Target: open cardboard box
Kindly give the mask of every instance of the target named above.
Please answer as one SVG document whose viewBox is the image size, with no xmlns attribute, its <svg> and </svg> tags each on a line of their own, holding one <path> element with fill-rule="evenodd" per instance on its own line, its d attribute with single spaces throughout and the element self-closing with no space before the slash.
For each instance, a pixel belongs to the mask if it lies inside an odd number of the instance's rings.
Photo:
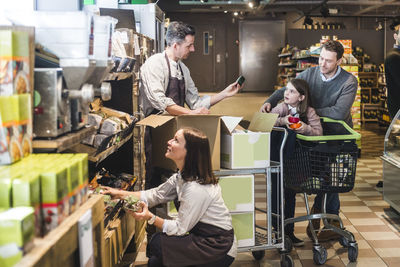
<svg viewBox="0 0 400 267">
<path fill-rule="evenodd" d="M 198 129 L 205 133 L 209 139 L 213 170 L 220 170 L 220 134 L 221 130 L 220 123 L 220 115 L 182 115 L 178 116 L 164 115 L 151 115 L 146 118 L 136 123 L 139 125 L 143 125 L 152 127 L 152 145 L 153 143 L 152 152 L 152 160 L 154 166 L 172 170 L 176 170 L 176 166 L 172 160 L 166 158 L 165 155 L 167 148 L 167 142 L 174 137 L 175 132 L 182 127 L 193 127 Z"/>
<path fill-rule="evenodd" d="M 225 116 L 221 117 L 223 128 L 222 126 L 221 143 L 221 167 L 232 169 L 251 168 L 264 168 L 270 166 L 270 134 L 278 116 L 278 114 L 256 112 L 253 117 L 247 130 L 238 125 L 242 118 Z"/>
<path fill-rule="evenodd" d="M 240 127 L 238 125 L 242 118 L 238 117 L 222 117 L 218 115 L 182 115 L 178 116 L 164 115 L 152 115 L 138 122 L 136 124 L 152 127 L 152 141 L 153 145 L 152 154 L 153 166 L 173 170 L 177 168 L 172 160 L 165 158 L 168 140 L 172 139 L 177 129 L 184 127 L 194 127 L 204 132 L 209 139 L 213 170 L 219 170 L 221 167 L 221 160 L 229 159 L 234 165 L 224 164 L 230 168 L 247 168 L 264 167 L 269 166 L 269 135 L 277 118 L 277 114 L 255 113 L 248 129 L 255 132 L 264 132 L 262 133 L 250 133 L 238 134 L 233 132 L 234 129 Z M 251 158 L 257 161 L 263 161 L 262 165 L 258 163 L 255 165 L 252 159 L 252 163 L 247 165 L 243 164 L 235 165 L 236 157 L 243 158 Z M 221 156 L 221 142 L 232 139 L 230 148 L 225 146 L 223 154 Z M 254 138 L 262 135 L 266 136 L 262 146 L 257 142 L 253 142 Z M 224 132 L 221 139 L 221 131 Z M 240 139 L 245 141 L 236 141 Z M 245 137 L 239 137 L 240 135 Z"/>
</svg>

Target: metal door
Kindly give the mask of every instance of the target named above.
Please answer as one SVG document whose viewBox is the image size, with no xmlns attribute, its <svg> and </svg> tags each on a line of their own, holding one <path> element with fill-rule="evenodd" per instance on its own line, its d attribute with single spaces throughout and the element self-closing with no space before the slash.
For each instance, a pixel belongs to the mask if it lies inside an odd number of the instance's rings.
<svg viewBox="0 0 400 267">
<path fill-rule="evenodd" d="M 240 72 L 246 79 L 244 91 L 273 91 L 276 83 L 278 64 L 278 57 L 279 49 L 285 45 L 285 21 L 239 21 L 239 27 L 240 55 L 239 60 Z"/>
<path fill-rule="evenodd" d="M 226 40 L 225 25 L 196 24 L 194 25 L 196 30 L 195 41 L 195 52 L 191 53 L 189 57 L 183 62 L 188 66 L 192 78 L 200 92 L 218 92 L 226 87 L 226 68 L 225 64 L 226 62 L 225 58 L 226 50 Z"/>
</svg>

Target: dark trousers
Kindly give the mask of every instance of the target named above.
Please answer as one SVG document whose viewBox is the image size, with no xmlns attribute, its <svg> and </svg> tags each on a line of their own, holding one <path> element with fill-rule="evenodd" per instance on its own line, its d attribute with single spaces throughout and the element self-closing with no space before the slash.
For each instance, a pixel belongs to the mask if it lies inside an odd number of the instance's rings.
<svg viewBox="0 0 400 267">
<path fill-rule="evenodd" d="M 279 178 L 277 174 L 272 174 L 271 181 L 271 187 L 272 191 L 271 198 L 272 213 L 276 214 L 280 216 L 281 215 L 280 208 L 281 210 L 280 191 L 280 182 Z M 284 188 L 284 218 L 290 218 L 294 217 L 296 202 L 296 192 L 288 188 Z M 280 149 L 283 138 L 283 132 L 273 131 L 271 134 L 271 150 L 270 148 L 271 156 L 271 160 L 280 162 Z M 283 154 L 283 158 L 290 157 L 293 152 L 296 139 L 296 134 L 292 130 L 288 130 L 288 135 L 284 149 Z M 276 230 L 281 228 L 277 217 L 273 216 L 272 219 L 272 225 Z M 285 226 L 285 234 L 292 233 L 294 232 L 294 224 L 289 224 Z"/>
<path fill-rule="evenodd" d="M 147 252 L 146 252 L 148 259 L 149 257 L 148 266 L 151 267 L 163 267 L 162 257 L 161 238 L 162 233 L 158 232 L 153 235 L 147 247 Z M 191 266 L 189 267 L 225 267 L 229 266 L 233 263 L 234 259 L 234 258 L 228 255 L 225 255 L 222 259 L 212 262 L 206 264 Z"/>
<path fill-rule="evenodd" d="M 285 218 L 293 218 L 295 214 L 296 198 L 296 192 L 288 188 L 284 188 L 284 214 Z M 276 174 L 273 174 L 271 183 L 272 185 L 272 212 L 276 214 L 280 215 L 280 193 L 279 195 L 280 182 Z M 280 132 L 273 131 L 271 135 L 271 160 L 279 161 L 279 151 L 281 143 L 284 135 Z M 338 193 L 328 193 L 327 198 L 326 213 L 339 215 L 340 203 Z M 290 157 L 293 152 L 296 141 L 296 137 L 295 133 L 290 129 L 289 132 L 284 149 L 283 156 L 285 158 Z M 317 195 L 314 201 L 313 207 L 321 212 L 322 203 L 323 199 L 323 194 L 317 194 Z M 294 224 L 289 224 L 285 226 L 285 233 L 289 234 L 294 232 Z M 278 226 L 278 220 L 273 217 L 272 225 L 276 230 Z M 285 168 L 285 165 L 282 166 Z"/>
</svg>

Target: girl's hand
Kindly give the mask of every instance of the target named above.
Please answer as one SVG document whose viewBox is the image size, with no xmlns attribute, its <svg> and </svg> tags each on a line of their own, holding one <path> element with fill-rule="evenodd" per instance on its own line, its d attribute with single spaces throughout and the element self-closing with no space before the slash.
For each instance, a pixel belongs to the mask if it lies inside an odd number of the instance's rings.
<svg viewBox="0 0 400 267">
<path fill-rule="evenodd" d="M 290 124 L 291 124 L 289 121 L 289 119 L 290 115 L 288 115 L 282 118 L 285 125 L 289 126 L 288 127 L 288 129 Z"/>
<path fill-rule="evenodd" d="M 297 122 L 301 125 L 300 127 L 293 129 L 295 131 L 299 133 L 301 133 L 303 131 L 304 127 L 304 125 L 305 123 L 301 121 Z"/>
<path fill-rule="evenodd" d="M 123 190 L 121 190 L 106 186 L 101 186 L 102 191 L 99 193 L 106 195 L 110 195 L 112 199 L 119 199 L 123 198 L 124 194 L 123 195 Z"/>
<path fill-rule="evenodd" d="M 141 211 L 135 212 L 127 210 L 126 211 L 137 220 L 147 220 L 151 219 L 153 215 L 148 209 L 148 207 L 146 203 L 141 201 L 139 205 L 140 205 L 141 209 Z"/>
</svg>

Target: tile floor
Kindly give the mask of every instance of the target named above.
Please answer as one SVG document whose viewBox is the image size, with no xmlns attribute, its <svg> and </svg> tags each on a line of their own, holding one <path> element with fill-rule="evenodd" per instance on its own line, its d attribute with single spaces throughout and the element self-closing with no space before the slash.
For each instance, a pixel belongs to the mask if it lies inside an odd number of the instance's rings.
<svg viewBox="0 0 400 267">
<path fill-rule="evenodd" d="M 359 253 L 357 262 L 350 264 L 347 255 L 347 249 L 342 248 L 338 242 L 327 242 L 321 244 L 327 249 L 328 259 L 325 266 L 361 266 L 365 267 L 394 266 L 400 266 L 400 216 L 390 208 L 388 204 L 382 198 L 381 189 L 376 188 L 375 184 L 382 179 L 382 163 L 379 158 L 383 150 L 383 140 L 385 131 L 373 124 L 365 126 L 362 132 L 362 149 L 361 158 L 358 160 L 355 189 L 351 192 L 340 194 L 341 206 L 340 215 L 346 228 L 353 233 L 358 243 Z M 305 246 L 292 250 L 291 255 L 296 266 L 314 266 L 311 240 L 307 236 L 305 232 L 307 224 L 306 222 L 296 223 L 295 230 L 296 235 L 305 241 Z M 250 253 L 239 253 L 232 266 L 241 267 L 264 266 L 280 266 L 280 258 L 277 250 L 267 250 L 264 258 L 260 261 L 256 261 Z M 145 255 L 144 246 L 142 246 L 133 266 L 146 266 L 147 259 Z M 297 197 L 296 216 L 302 215 L 306 213 L 304 201 L 300 193 Z M 265 193 L 265 184 L 262 177 L 256 177 L 256 195 Z M 265 205 L 265 201 L 257 204 Z"/>
</svg>

